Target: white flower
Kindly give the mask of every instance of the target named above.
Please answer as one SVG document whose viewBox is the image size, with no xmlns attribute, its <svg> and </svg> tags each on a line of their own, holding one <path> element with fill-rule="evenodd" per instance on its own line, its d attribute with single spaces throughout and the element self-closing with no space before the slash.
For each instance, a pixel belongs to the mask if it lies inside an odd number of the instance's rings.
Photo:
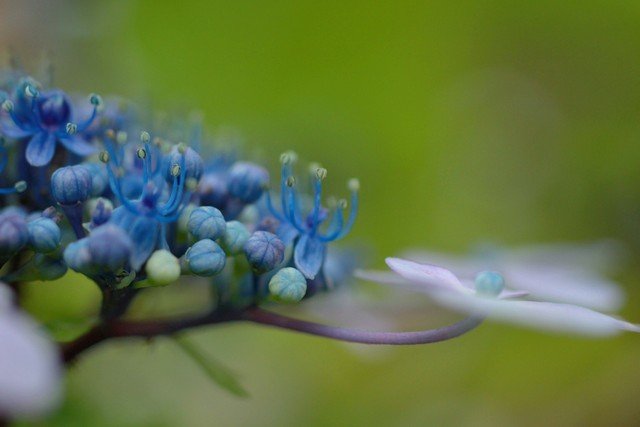
<svg viewBox="0 0 640 427">
<path fill-rule="evenodd" d="M 36 418 L 44 415 L 54 409 L 60 401 L 61 393 L 62 368 L 58 349 L 39 328 L 37 324 L 28 316 L 11 305 L 12 294 L 8 286 L 0 281 L 0 418 Z"/>
<path fill-rule="evenodd" d="M 619 310 L 625 299 L 624 293 L 618 285 L 605 277 L 604 273 L 612 270 L 621 258 L 620 247 L 611 241 L 600 241 L 586 244 L 561 243 L 530 246 L 509 250 L 494 247 L 475 252 L 468 256 L 458 256 L 419 250 L 406 252 L 403 257 L 413 261 L 433 263 L 455 271 L 462 278 L 472 280 L 478 272 L 488 270 L 500 271 L 511 288 L 529 292 L 532 297 L 549 301 L 569 303 L 609 312 Z"/>
<path fill-rule="evenodd" d="M 512 299 L 527 295 L 521 291 L 508 291 L 504 289 L 505 281 L 499 273 L 487 271 L 479 273 L 474 283 L 461 280 L 449 270 L 429 264 L 422 264 L 398 258 L 387 258 L 386 263 L 398 276 L 392 276 L 385 272 L 358 272 L 359 277 L 383 283 L 398 285 L 409 285 L 414 289 L 425 293 L 439 305 L 464 313 L 554 332 L 567 332 L 581 335 L 597 337 L 614 335 L 624 331 L 640 332 L 639 326 L 584 307 L 569 304 Z"/>
</svg>

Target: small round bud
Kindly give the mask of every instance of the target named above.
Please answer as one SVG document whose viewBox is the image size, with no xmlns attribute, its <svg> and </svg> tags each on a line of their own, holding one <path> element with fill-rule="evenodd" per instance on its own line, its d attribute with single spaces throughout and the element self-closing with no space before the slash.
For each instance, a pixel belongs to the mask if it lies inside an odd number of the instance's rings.
<svg viewBox="0 0 640 427">
<path fill-rule="evenodd" d="M 140 135 L 140 141 L 143 143 L 148 143 L 151 139 L 150 134 L 146 131 L 142 131 Z"/>
<path fill-rule="evenodd" d="M 224 178 L 216 174 L 205 174 L 200 181 L 198 187 L 198 193 L 200 197 L 200 201 L 202 205 L 213 206 L 220 209 L 225 207 L 228 197 L 227 181 Z"/>
<path fill-rule="evenodd" d="M 233 255 L 241 253 L 250 236 L 250 234 L 245 225 L 237 221 L 231 221 L 226 223 L 226 229 L 221 241 L 221 245 L 226 252 Z"/>
<path fill-rule="evenodd" d="M 0 255 L 12 255 L 21 249 L 27 244 L 29 236 L 26 222 L 23 216 L 9 212 L 0 214 Z"/>
<path fill-rule="evenodd" d="M 299 302 L 305 296 L 307 288 L 306 280 L 302 273 L 296 269 L 291 267 L 287 267 L 282 269 L 272 277 L 268 284 L 269 292 L 276 301 L 287 303 L 292 303 Z"/>
<path fill-rule="evenodd" d="M 483 271 L 478 274 L 475 279 L 475 288 L 477 293 L 482 295 L 495 296 L 499 295 L 505 287 L 505 282 L 503 276 L 499 273 L 492 271 Z"/>
<path fill-rule="evenodd" d="M 189 269 L 195 275 L 207 277 L 215 275 L 219 273 L 224 269 L 226 262 L 226 255 L 220 246 L 210 239 L 204 239 L 197 242 L 189 248 L 185 255 L 185 259 Z"/>
<path fill-rule="evenodd" d="M 14 184 L 14 189 L 15 189 L 17 193 L 22 193 L 26 190 L 28 186 L 26 182 L 27 181 L 19 181 Z"/>
<path fill-rule="evenodd" d="M 133 242 L 127 233 L 121 228 L 112 224 L 106 224 L 93 230 L 87 240 L 87 248 L 90 258 L 91 266 L 95 271 L 116 273 L 121 269 L 127 267 L 134 248 Z"/>
<path fill-rule="evenodd" d="M 180 174 L 174 175 L 174 171 L 175 165 L 181 166 L 184 158 L 185 176 L 186 179 L 194 179 L 198 181 L 202 175 L 204 167 L 202 158 L 195 150 L 183 144 L 176 145 L 178 146 L 173 146 L 167 156 L 167 163 L 168 167 L 165 176 L 168 181 L 172 181 L 174 177 Z"/>
<path fill-rule="evenodd" d="M 91 104 L 96 107 L 99 107 L 103 105 L 103 101 L 101 96 L 97 94 L 93 93 L 91 95 L 90 93 L 89 99 Z"/>
<path fill-rule="evenodd" d="M 81 165 L 76 165 L 59 168 L 51 175 L 51 193 L 55 201 L 61 205 L 73 205 L 84 202 L 90 197 L 92 189 L 92 178 L 88 169 Z"/>
<path fill-rule="evenodd" d="M 68 123 L 67 123 L 65 128 L 68 135 L 75 135 L 77 132 L 78 126 L 75 124 L 70 122 Z"/>
<path fill-rule="evenodd" d="M 228 190 L 230 194 L 245 203 L 251 203 L 255 202 L 262 196 L 265 185 L 269 183 L 269 175 L 265 168 L 249 162 L 237 162 L 230 168 L 228 180 L 229 184 Z"/>
<path fill-rule="evenodd" d="M 65 249 L 63 255 L 64 260 L 68 266 L 70 268 L 75 271 L 87 274 L 91 272 L 91 257 L 87 248 L 89 239 L 85 238 L 68 244 Z"/>
<path fill-rule="evenodd" d="M 360 187 L 359 179 L 353 178 L 348 181 L 348 189 L 353 192 L 355 192 L 359 191 Z"/>
<path fill-rule="evenodd" d="M 191 212 L 187 225 L 188 230 L 197 240 L 208 239 L 215 240 L 223 236 L 227 228 L 227 224 L 221 212 L 216 208 L 209 206 L 203 206 L 196 208 Z"/>
<path fill-rule="evenodd" d="M 162 249 L 154 252 L 148 260 L 146 264 L 146 272 L 149 280 L 156 286 L 165 286 L 170 284 L 179 279 L 181 272 L 179 261 L 172 253 L 167 250 Z"/>
<path fill-rule="evenodd" d="M 54 251 L 60 246 L 61 238 L 61 231 L 56 222 L 49 218 L 45 217 L 40 217 L 28 223 L 27 225 L 29 237 L 29 244 L 34 251 L 42 253 L 46 253 Z"/>
<path fill-rule="evenodd" d="M 283 242 L 274 234 L 264 231 L 256 231 L 250 237 L 245 245 L 244 250 L 247 259 L 252 268 L 256 273 L 261 274 L 272 270 L 281 264 L 284 258 L 285 246 Z"/>
</svg>

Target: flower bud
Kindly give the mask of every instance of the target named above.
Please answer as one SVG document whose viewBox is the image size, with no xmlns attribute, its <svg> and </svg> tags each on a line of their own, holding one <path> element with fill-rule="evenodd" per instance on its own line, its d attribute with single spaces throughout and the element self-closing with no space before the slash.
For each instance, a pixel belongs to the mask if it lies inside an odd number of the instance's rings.
<svg viewBox="0 0 640 427">
<path fill-rule="evenodd" d="M 91 257 L 88 250 L 88 239 L 86 238 L 68 244 L 64 251 L 63 256 L 64 260 L 70 269 L 78 272 L 87 274 L 91 272 Z"/>
<path fill-rule="evenodd" d="M 198 181 L 202 175 L 203 171 L 203 161 L 200 155 L 196 151 L 189 147 L 182 146 L 182 150 L 180 145 L 175 145 L 171 150 L 166 157 L 165 179 L 168 181 L 173 181 L 175 175 L 173 170 L 175 165 L 182 165 L 182 158 L 184 155 L 185 179 L 194 179 Z"/>
<path fill-rule="evenodd" d="M 104 224 L 110 219 L 113 211 L 113 206 L 112 202 L 108 199 L 102 198 L 96 199 L 98 200 L 92 199 L 96 202 L 93 207 L 90 211 L 91 223 L 90 221 L 91 228 L 94 228 Z"/>
<path fill-rule="evenodd" d="M 103 164 L 95 163 L 91 162 L 87 162 L 82 164 L 89 172 L 92 178 L 91 197 L 98 197 L 102 195 L 109 185 L 108 175 L 106 169 Z"/>
<path fill-rule="evenodd" d="M 200 201 L 201 205 L 213 206 L 220 209 L 224 208 L 228 198 L 228 185 L 226 180 L 218 174 L 205 174 L 200 181 L 198 187 L 198 193 L 200 197 Z"/>
<path fill-rule="evenodd" d="M 198 240 L 207 239 L 215 240 L 223 236 L 227 228 L 227 224 L 221 212 L 216 208 L 209 206 L 201 206 L 192 211 L 187 224 L 188 231 Z"/>
<path fill-rule="evenodd" d="M 10 212 L 0 214 L 0 259 L 4 256 L 10 256 L 14 254 L 25 246 L 29 239 L 29 235 L 26 222 L 23 216 Z"/>
<path fill-rule="evenodd" d="M 29 239 L 29 244 L 35 252 L 45 253 L 54 251 L 60 246 L 61 238 L 61 231 L 56 222 L 49 218 L 42 216 L 28 223 L 27 224 Z"/>
<path fill-rule="evenodd" d="M 478 274 L 475 279 L 475 288 L 477 293 L 482 295 L 495 296 L 499 295 L 505 287 L 505 283 L 504 279 L 502 275 L 496 272 L 492 271 L 483 271 Z"/>
<path fill-rule="evenodd" d="M 133 250 L 133 243 L 127 233 L 119 227 L 111 224 L 107 224 L 95 229 L 87 239 L 87 248 L 90 257 L 91 267 L 95 271 L 116 273 L 123 268 L 127 267 Z"/>
<path fill-rule="evenodd" d="M 92 189 L 92 176 L 88 169 L 80 165 L 59 168 L 51 175 L 51 185 L 52 195 L 55 201 L 61 205 L 65 206 L 69 206 L 84 202 L 90 197 Z"/>
<path fill-rule="evenodd" d="M 229 172 L 229 193 L 233 196 L 246 203 L 252 203 L 258 200 L 261 196 L 265 187 L 269 181 L 269 174 L 265 169 L 255 164 L 247 162 L 236 162 L 231 168 Z"/>
<path fill-rule="evenodd" d="M 224 269 L 226 262 L 226 256 L 223 250 L 212 240 L 208 239 L 204 239 L 197 242 L 189 248 L 185 255 L 185 259 L 189 269 L 194 274 L 201 276 L 212 276 L 218 274 Z"/>
<path fill-rule="evenodd" d="M 275 300 L 280 302 L 291 303 L 299 302 L 305 295 L 307 288 L 306 280 L 302 273 L 296 269 L 291 267 L 287 267 L 282 269 L 271 278 L 268 285 L 270 293 Z"/>
<path fill-rule="evenodd" d="M 248 240 L 244 248 L 245 254 L 251 266 L 256 273 L 261 274 L 272 270 L 283 262 L 285 250 L 285 244 L 275 235 L 265 231 L 255 231 Z"/>
<path fill-rule="evenodd" d="M 146 270 L 148 278 L 155 286 L 166 286 L 176 281 L 180 277 L 181 271 L 179 261 L 172 253 L 167 250 L 162 249 L 154 252 L 148 260 L 146 264 Z"/>
<path fill-rule="evenodd" d="M 236 255 L 242 252 L 249 238 L 250 234 L 245 225 L 237 221 L 231 221 L 226 223 L 226 230 L 221 239 L 221 245 L 228 254 Z"/>
</svg>

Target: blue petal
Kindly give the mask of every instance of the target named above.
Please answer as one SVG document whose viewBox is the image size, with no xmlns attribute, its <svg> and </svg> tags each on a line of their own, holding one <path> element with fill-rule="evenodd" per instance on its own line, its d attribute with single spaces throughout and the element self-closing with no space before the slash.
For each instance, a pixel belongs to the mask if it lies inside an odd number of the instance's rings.
<svg viewBox="0 0 640 427">
<path fill-rule="evenodd" d="M 32 137 L 28 143 L 26 151 L 26 159 L 29 164 L 36 167 L 47 165 L 52 159 L 54 155 L 56 143 L 54 135 L 46 132 L 39 132 Z"/>
<path fill-rule="evenodd" d="M 292 243 L 299 234 L 297 229 L 291 225 L 283 222 L 278 228 L 277 233 L 278 236 L 283 242 L 287 246 Z"/>
<path fill-rule="evenodd" d="M 155 219 L 135 214 L 129 211 L 123 205 L 113 211 L 110 222 L 118 226 L 127 232 L 134 244 L 134 249 L 131 260 L 131 263 L 134 270 L 140 270 L 141 266 L 145 263 L 151 254 L 156 249 L 160 231 L 160 224 Z"/>
<path fill-rule="evenodd" d="M 63 136 L 59 137 L 59 140 L 62 145 L 70 151 L 79 156 L 84 157 L 93 154 L 97 151 L 96 147 L 86 141 L 82 138 L 74 135 L 75 136 Z"/>
<path fill-rule="evenodd" d="M 317 273 L 319 272 L 323 262 L 326 250 L 326 246 L 324 243 L 317 239 L 305 234 L 301 236 L 296 244 L 294 252 L 294 262 L 296 266 L 303 274 L 307 279 L 314 279 Z"/>
<path fill-rule="evenodd" d="M 5 136 L 12 139 L 20 139 L 25 138 L 34 134 L 34 131 L 23 130 L 19 128 L 13 124 L 7 121 L 0 121 L 0 132 Z"/>
</svg>

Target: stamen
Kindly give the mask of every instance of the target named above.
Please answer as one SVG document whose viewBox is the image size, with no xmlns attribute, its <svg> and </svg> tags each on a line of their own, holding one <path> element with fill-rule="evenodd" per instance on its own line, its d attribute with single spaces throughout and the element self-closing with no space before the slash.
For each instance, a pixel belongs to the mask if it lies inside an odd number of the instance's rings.
<svg viewBox="0 0 640 427">
<path fill-rule="evenodd" d="M 140 135 L 140 141 L 145 144 L 150 142 L 151 138 L 149 133 L 146 131 L 142 131 Z"/>
<path fill-rule="evenodd" d="M 69 135 L 74 135 L 76 134 L 78 130 L 78 126 L 75 124 L 70 122 L 66 124 L 66 133 Z"/>
</svg>

